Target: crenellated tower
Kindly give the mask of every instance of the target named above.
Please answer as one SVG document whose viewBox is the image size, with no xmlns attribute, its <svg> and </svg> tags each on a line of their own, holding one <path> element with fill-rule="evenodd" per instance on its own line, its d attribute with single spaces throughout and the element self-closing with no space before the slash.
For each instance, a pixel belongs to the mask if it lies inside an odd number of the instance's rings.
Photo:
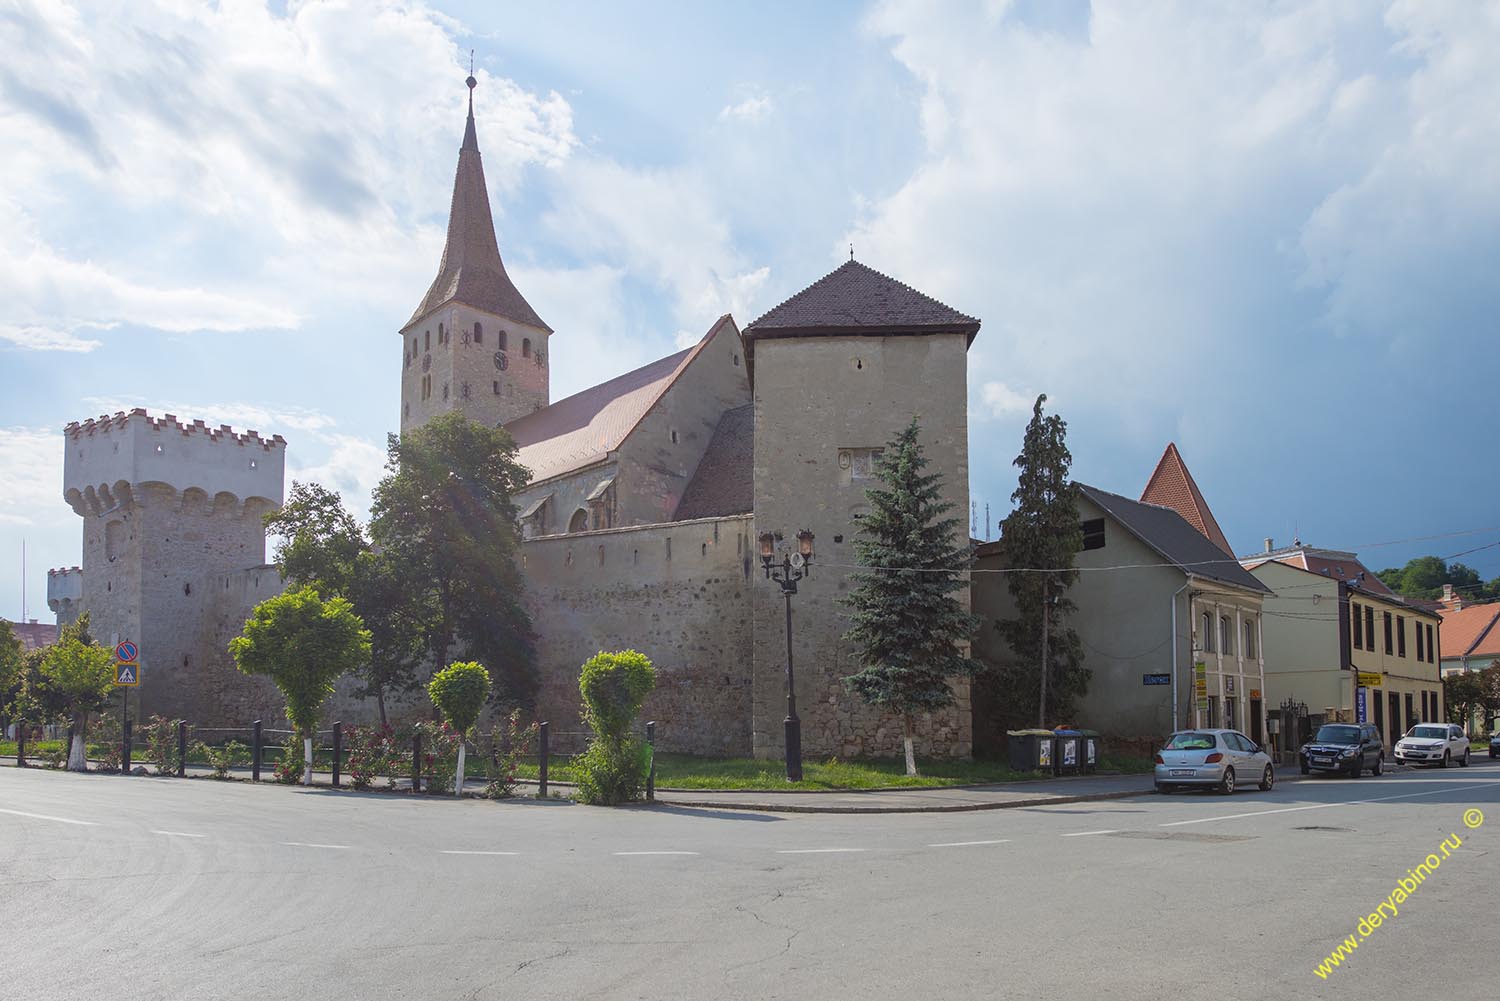
<svg viewBox="0 0 1500 1001">
<path fill-rule="evenodd" d="M 65 426 L 64 497 L 83 522 L 82 572 L 60 571 L 57 590 L 59 620 L 88 611 L 95 640 L 108 644 L 130 638 L 140 647 L 142 711 L 191 715 L 195 696 L 194 656 L 204 657 L 195 644 L 215 587 L 230 588 L 229 575 L 264 564 L 266 535 L 263 518 L 282 503 L 286 442 L 279 434 L 267 440 L 254 431 L 235 433 L 227 424 L 213 430 L 200 420 L 185 425 L 169 414 L 158 420 L 140 408 Z"/>
<path fill-rule="evenodd" d="M 477 83 L 472 75 L 465 80 L 469 89 L 469 111 L 457 166 L 445 246 L 438 275 L 402 331 L 401 428 L 403 432 L 445 412 L 457 410 L 477 421 L 498 426 L 549 404 L 548 343 L 551 331 L 509 278 L 499 252 L 478 145 L 473 110 L 473 91 Z"/>
</svg>

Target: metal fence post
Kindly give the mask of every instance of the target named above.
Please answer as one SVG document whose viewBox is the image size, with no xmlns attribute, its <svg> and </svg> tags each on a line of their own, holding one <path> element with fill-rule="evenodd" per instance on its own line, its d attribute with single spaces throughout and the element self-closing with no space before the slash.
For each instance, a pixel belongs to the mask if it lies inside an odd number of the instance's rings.
<svg viewBox="0 0 1500 1001">
<path fill-rule="evenodd" d="M 656 721 L 649 721 L 646 725 L 646 739 L 650 755 L 646 789 L 646 798 L 649 802 L 654 800 L 656 767 L 654 756 L 654 744 Z"/>
<path fill-rule="evenodd" d="M 132 766 L 132 741 L 133 721 L 127 718 L 122 721 L 122 761 L 121 766 L 122 774 L 130 774 Z"/>
<path fill-rule="evenodd" d="M 17 767 L 26 767 L 26 748 L 27 724 L 25 720 L 18 720 L 16 732 L 17 734 L 17 755 L 16 757 Z"/>
<path fill-rule="evenodd" d="M 549 722 L 545 721 L 539 723 L 539 768 L 538 799 L 547 797 L 548 783 L 549 749 Z"/>
<path fill-rule="evenodd" d="M 414 735 L 413 742 L 412 773 L 412 789 L 414 793 L 421 791 L 421 750 L 422 740 L 420 730 Z"/>
<path fill-rule="evenodd" d="M 187 724 L 185 720 L 179 720 L 177 728 L 178 746 L 178 753 L 179 757 L 177 771 L 178 777 L 185 777 L 187 750 Z"/>
<path fill-rule="evenodd" d="M 342 747 L 342 724 L 340 720 L 333 723 L 333 751 L 332 774 L 332 786 L 336 788 L 340 787 Z"/>
<path fill-rule="evenodd" d="M 260 781 L 262 746 L 262 720 L 254 720 L 252 728 L 253 733 L 252 740 L 252 781 L 256 782 Z"/>
</svg>

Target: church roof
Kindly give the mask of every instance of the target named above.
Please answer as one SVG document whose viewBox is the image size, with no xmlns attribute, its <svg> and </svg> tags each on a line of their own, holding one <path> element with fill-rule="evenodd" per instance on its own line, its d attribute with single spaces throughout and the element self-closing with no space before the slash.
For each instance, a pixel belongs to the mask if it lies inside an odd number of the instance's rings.
<svg viewBox="0 0 1500 1001">
<path fill-rule="evenodd" d="M 744 330 L 747 341 L 757 337 L 885 333 L 889 334 L 962 332 L 972 341 L 981 322 L 859 262 L 851 260 L 751 322 Z"/>
<path fill-rule="evenodd" d="M 454 301 L 552 333 L 509 278 L 499 253 L 474 123 L 471 86 L 469 112 L 455 176 L 445 247 L 437 276 L 407 324 L 412 324 L 446 304 Z"/>
<path fill-rule="evenodd" d="M 675 515 L 676 521 L 749 513 L 753 507 L 754 405 L 747 404 L 727 411 L 722 415 L 698 467 L 683 493 Z"/>
<path fill-rule="evenodd" d="M 1169 443 L 1159 461 L 1140 497 L 1142 502 L 1171 508 L 1176 511 L 1191 525 L 1227 554 L 1233 555 L 1233 550 L 1224 535 L 1174 443 Z"/>
<path fill-rule="evenodd" d="M 533 484 L 604 461 L 621 444 L 673 384 L 725 322 L 733 322 L 727 314 L 719 319 L 699 343 L 516 419 L 504 425 L 519 446 L 518 461 L 531 470 Z"/>
</svg>

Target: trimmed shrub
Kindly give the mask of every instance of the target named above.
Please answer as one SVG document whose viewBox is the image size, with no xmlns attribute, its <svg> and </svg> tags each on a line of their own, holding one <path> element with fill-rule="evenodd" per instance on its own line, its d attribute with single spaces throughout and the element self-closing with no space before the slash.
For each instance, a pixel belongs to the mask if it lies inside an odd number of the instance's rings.
<svg viewBox="0 0 1500 1001">
<path fill-rule="evenodd" d="M 598 805 L 612 805 L 637 799 L 645 780 L 649 749 L 628 733 L 645 698 L 655 685 L 655 671 L 649 659 L 639 652 L 628 650 L 611 653 L 599 652 L 581 667 L 580 691 L 584 704 L 584 719 L 595 733 L 586 751 L 573 760 L 581 802 Z"/>
</svg>

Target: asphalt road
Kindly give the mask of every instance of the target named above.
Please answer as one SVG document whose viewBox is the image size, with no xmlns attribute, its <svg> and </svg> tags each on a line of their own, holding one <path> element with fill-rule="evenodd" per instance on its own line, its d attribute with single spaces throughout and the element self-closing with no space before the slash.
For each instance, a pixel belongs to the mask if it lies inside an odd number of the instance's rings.
<svg viewBox="0 0 1500 1001">
<path fill-rule="evenodd" d="M 976 813 L 858 816 L 734 813 L 668 808 L 597 810 L 560 802 L 464 802 L 190 781 L 0 769 L 0 999 L 25 999 L 741 998 L 1144 999 L 1244 998 L 1471 999 L 1494 997 L 1500 978 L 1494 903 L 1500 880 L 1500 765 L 1478 760 L 1473 767 L 1302 782 L 1228 797 L 1194 794 Z M 1455 834 L 1463 844 L 1326 980 L 1313 969 L 1420 861 Z M 1474 807 L 1489 821 L 1471 831 L 1461 818 Z"/>
</svg>

